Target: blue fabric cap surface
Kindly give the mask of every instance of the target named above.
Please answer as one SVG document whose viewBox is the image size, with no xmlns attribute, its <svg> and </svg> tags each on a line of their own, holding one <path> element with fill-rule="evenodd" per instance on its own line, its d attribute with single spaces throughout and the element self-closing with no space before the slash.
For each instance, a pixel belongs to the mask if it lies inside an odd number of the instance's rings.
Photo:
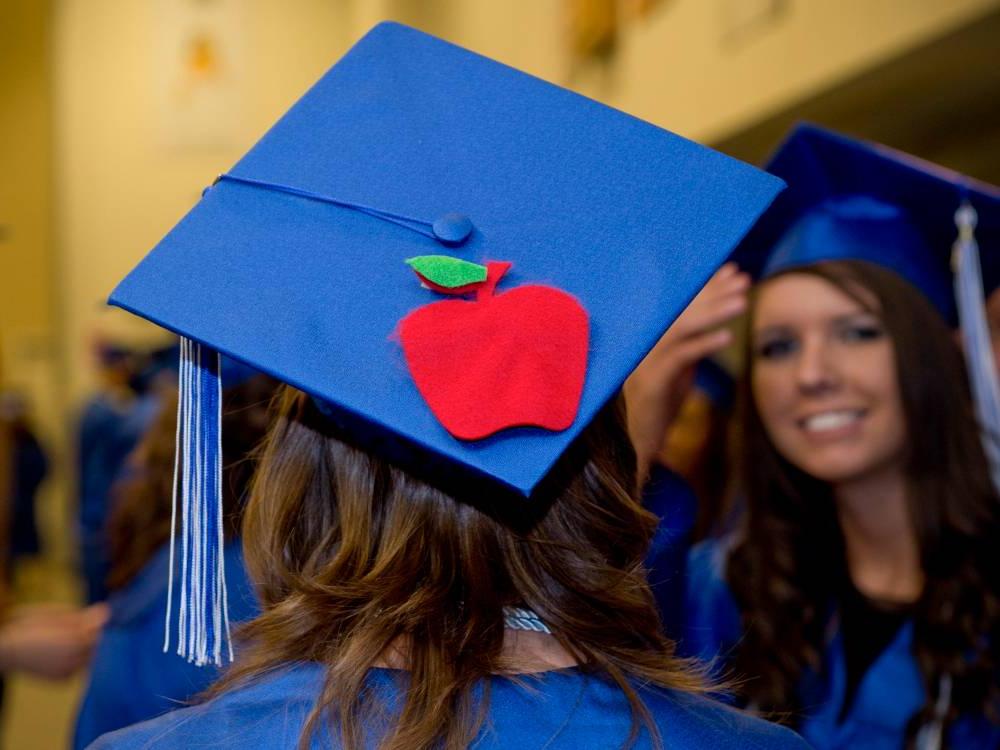
<svg viewBox="0 0 1000 750">
<path fill-rule="evenodd" d="M 779 179 L 637 119 L 408 27 L 389 23 L 374 27 L 229 172 L 236 177 L 284 185 L 433 224 L 450 213 L 465 216 L 474 228 L 462 245 L 452 247 L 365 212 L 230 180 L 220 180 L 114 291 L 109 301 L 311 393 L 367 439 L 401 445 L 527 496 L 724 259 L 783 187 Z M 576 422 L 561 433 L 518 427 L 477 442 L 460 442 L 439 424 L 415 388 L 393 333 L 406 313 L 441 298 L 418 283 L 404 259 L 442 253 L 476 262 L 502 260 L 514 263 L 498 291 L 533 282 L 557 286 L 578 298 L 589 313 L 591 333 L 587 376 Z M 465 222 L 449 220 L 450 230 L 464 231 Z"/>
<path fill-rule="evenodd" d="M 804 122 L 792 130 L 765 167 L 769 172 L 786 180 L 788 187 L 733 255 L 743 268 L 758 277 L 825 260 L 864 260 L 894 271 L 922 291 L 949 322 L 955 321 L 950 258 L 957 231 L 953 215 L 963 200 L 968 200 L 979 213 L 978 238 L 987 290 L 1000 284 L 1000 190 L 879 144 L 854 139 Z"/>
</svg>

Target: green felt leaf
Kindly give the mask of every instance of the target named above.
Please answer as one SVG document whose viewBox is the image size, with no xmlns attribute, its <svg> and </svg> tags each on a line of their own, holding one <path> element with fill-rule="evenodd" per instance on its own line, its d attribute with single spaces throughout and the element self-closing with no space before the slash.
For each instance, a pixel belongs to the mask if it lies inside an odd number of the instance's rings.
<svg viewBox="0 0 1000 750">
<path fill-rule="evenodd" d="M 485 281 L 487 277 L 487 270 L 486 266 L 447 256 L 435 255 L 428 255 L 411 258 L 405 261 L 409 265 L 422 277 L 439 286 L 451 289 Z"/>
</svg>

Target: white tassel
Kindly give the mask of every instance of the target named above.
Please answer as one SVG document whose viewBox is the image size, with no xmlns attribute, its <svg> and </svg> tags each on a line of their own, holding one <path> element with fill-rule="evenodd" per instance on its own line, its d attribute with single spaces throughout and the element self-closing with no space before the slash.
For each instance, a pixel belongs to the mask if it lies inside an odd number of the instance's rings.
<svg viewBox="0 0 1000 750">
<path fill-rule="evenodd" d="M 934 716 L 932 720 L 920 728 L 916 738 L 915 745 L 917 750 L 940 750 L 944 737 L 944 723 L 951 705 L 952 679 L 950 675 L 946 674 L 939 679 L 937 699 L 935 703 Z"/>
<path fill-rule="evenodd" d="M 181 461 L 181 426 L 183 422 L 183 413 L 184 401 L 179 392 L 178 398 L 175 437 L 175 456 L 172 486 L 171 502 L 172 506 L 167 597 L 167 602 L 165 618 L 163 652 L 168 653 L 170 640 L 170 616 L 172 611 L 176 538 L 179 469 Z M 180 377 L 183 378 L 184 356 L 184 346 L 188 340 L 183 339 L 181 345 Z"/>
<path fill-rule="evenodd" d="M 988 460 L 994 485 L 1000 490 L 1000 400 L 1000 388 L 986 315 L 978 247 L 974 233 L 978 218 L 975 210 L 968 202 L 964 202 L 955 213 L 955 222 L 959 232 L 953 248 L 952 260 L 955 273 L 955 291 L 965 355 L 975 409 L 979 422 L 984 450 Z"/>
<path fill-rule="evenodd" d="M 188 339 L 182 339 L 178 409 L 177 454 L 174 470 L 169 583 L 164 643 L 164 651 L 169 650 L 173 584 L 177 542 L 176 526 L 180 515 L 180 580 L 177 654 L 198 665 L 213 664 L 222 666 L 223 642 L 228 642 L 227 653 L 231 662 L 233 657 L 225 580 L 221 421 L 222 393 L 219 355 Z"/>
</svg>

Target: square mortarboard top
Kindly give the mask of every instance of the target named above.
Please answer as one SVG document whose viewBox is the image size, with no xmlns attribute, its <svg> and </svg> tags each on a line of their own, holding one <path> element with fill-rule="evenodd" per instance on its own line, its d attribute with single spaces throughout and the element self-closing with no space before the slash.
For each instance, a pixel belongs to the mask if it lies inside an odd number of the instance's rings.
<svg viewBox="0 0 1000 750">
<path fill-rule="evenodd" d="M 987 290 L 1000 284 L 1000 189 L 876 143 L 853 138 L 804 122 L 792 130 L 767 163 L 766 170 L 786 181 L 788 188 L 743 241 L 734 256 L 740 266 L 757 277 L 824 260 L 849 259 L 869 261 L 893 270 L 922 291 L 950 322 L 954 322 L 954 303 L 951 288 L 951 250 L 958 234 L 955 213 L 964 200 L 969 202 L 979 215 L 976 230 Z"/>
<path fill-rule="evenodd" d="M 325 74 L 199 202 L 113 291 L 109 302 L 302 389 L 373 444 L 409 446 L 421 456 L 467 470 L 527 498 L 571 442 L 590 421 L 783 187 L 779 179 L 625 114 L 405 26 L 387 22 L 374 28 Z M 441 299 L 433 290 L 421 286 L 404 260 L 441 253 L 477 263 L 496 259 L 513 263 L 500 291 L 526 284 L 554 285 L 576 298 L 588 313 L 590 334 L 586 376 L 575 419 L 561 432 L 518 426 L 477 441 L 458 440 L 433 416 L 410 375 L 394 333 L 407 313 Z M 463 244 L 444 245 L 430 233 L 409 226 L 455 213 L 469 217 L 473 230 Z"/>
</svg>

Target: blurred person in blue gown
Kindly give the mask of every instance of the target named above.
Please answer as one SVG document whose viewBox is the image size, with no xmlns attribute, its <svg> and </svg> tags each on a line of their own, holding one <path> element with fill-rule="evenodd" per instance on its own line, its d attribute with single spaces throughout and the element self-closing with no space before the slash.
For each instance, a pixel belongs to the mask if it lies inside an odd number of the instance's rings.
<svg viewBox="0 0 1000 750">
<path fill-rule="evenodd" d="M 6 486 L 0 494 L 0 501 L 9 503 L 9 526 L 2 529 L 8 538 L 1 545 L 5 558 L 0 563 L 4 574 L 0 583 L 0 708 L 4 697 L 3 678 L 10 673 L 28 674 L 41 679 L 58 680 L 70 677 L 86 666 L 107 614 L 103 605 L 80 609 L 59 604 L 18 605 L 9 599 L 8 588 L 14 579 L 16 565 L 20 560 L 41 554 L 42 546 L 36 516 L 36 494 L 48 471 L 48 458 L 30 423 L 27 398 L 19 392 L 7 391 L 0 395 L 0 447 L 9 453 L 0 459 L 6 471 L 0 471 L 0 479 Z"/>
<path fill-rule="evenodd" d="M 165 401 L 170 401 L 176 391 L 178 346 L 173 344 L 146 351 L 129 350 L 104 343 L 98 349 L 102 386 L 85 407 L 81 418 L 79 439 L 80 557 L 85 586 L 85 597 L 88 602 L 103 601 L 108 595 L 107 580 L 110 573 L 112 552 L 108 526 L 113 504 L 113 487 L 127 471 L 127 459 L 161 410 Z"/>
<path fill-rule="evenodd" d="M 110 618 L 97 645 L 88 682 L 77 717 L 73 747 L 84 748 L 101 734 L 157 716 L 186 704 L 208 687 L 218 675 L 217 670 L 199 667 L 162 650 L 166 614 L 177 403 L 176 395 L 162 401 L 158 415 L 127 462 L 124 475 L 113 488 L 114 505 L 108 528 L 112 564 L 108 578 Z M 268 406 L 277 382 L 228 360 L 223 367 L 223 433 L 226 584 L 229 593 L 230 617 L 237 622 L 247 621 L 257 614 L 258 607 L 243 564 L 239 533 L 245 493 L 253 469 L 252 450 L 267 431 Z M 128 673 L 128 690 L 122 690 L 121 676 Z"/>
<path fill-rule="evenodd" d="M 1000 194 L 884 148 L 805 125 L 792 133 L 768 167 L 790 186 L 745 242 L 742 260 L 761 280 L 753 292 L 746 343 L 747 370 L 741 384 L 743 453 L 741 470 L 747 510 L 737 532 L 698 546 L 691 552 L 683 650 L 738 678 L 738 701 L 794 727 L 818 749 L 923 750 L 1000 747 L 1000 506 L 983 443 L 996 438 L 979 430 L 960 348 L 949 324 L 954 322 L 949 256 L 957 231 L 953 217 L 963 199 L 971 201 L 981 216 L 996 217 Z"/>
<path fill-rule="evenodd" d="M 125 429 L 137 397 L 131 383 L 136 371 L 135 355 L 130 349 L 105 341 L 99 341 L 95 347 L 98 381 L 98 391 L 85 403 L 79 419 L 77 438 L 77 482 L 79 563 L 85 587 L 85 600 L 89 603 L 103 601 L 107 595 L 105 581 L 109 567 L 109 561 L 105 528 L 109 511 L 111 488 L 127 456 L 135 446 L 141 432 Z"/>
<path fill-rule="evenodd" d="M 0 530 L 6 537 L 0 545 L 0 608 L 5 607 L 8 589 L 15 579 L 17 562 L 40 555 L 42 548 L 36 515 L 36 494 L 48 471 L 48 458 L 30 423 L 27 398 L 17 391 L 0 392 L 0 450 L 7 454 L 0 457 L 0 482 L 7 486 L 0 488 L 0 501 L 7 504 L 0 516 L 6 523 L 0 525 Z M 5 686 L 0 672 L 0 707 L 3 703 Z"/>
</svg>

